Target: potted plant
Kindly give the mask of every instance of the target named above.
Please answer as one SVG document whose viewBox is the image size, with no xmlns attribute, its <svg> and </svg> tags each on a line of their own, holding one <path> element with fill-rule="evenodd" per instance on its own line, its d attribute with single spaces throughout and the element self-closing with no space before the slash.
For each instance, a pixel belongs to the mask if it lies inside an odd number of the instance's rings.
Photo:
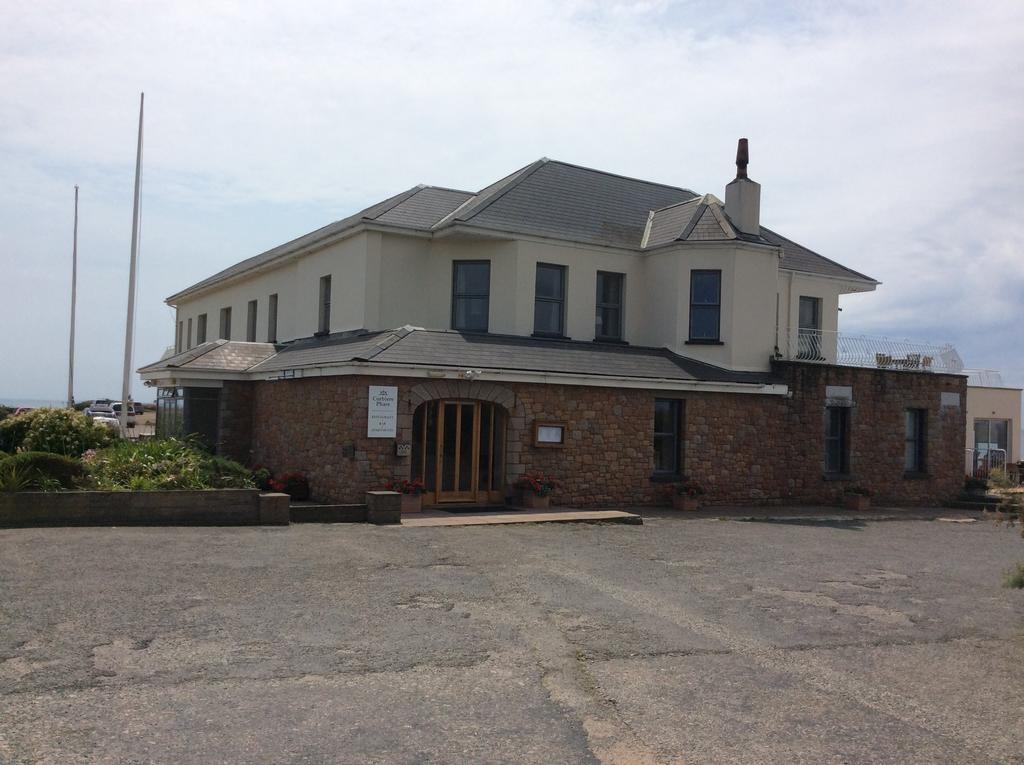
<svg viewBox="0 0 1024 765">
<path fill-rule="evenodd" d="M 310 495 L 310 490 L 308 480 L 305 475 L 296 472 L 281 475 L 269 481 L 269 486 L 273 491 L 289 494 L 292 500 L 299 501 L 305 501 L 309 499 Z"/>
<path fill-rule="evenodd" d="M 425 490 L 424 482 L 422 478 L 416 478 L 411 480 L 407 479 L 402 479 L 386 482 L 386 489 L 397 492 L 401 494 L 401 510 L 402 514 L 420 512 L 422 509 L 422 495 Z"/>
<path fill-rule="evenodd" d="M 676 485 L 672 497 L 672 502 L 674 510 L 693 511 L 699 510 L 699 502 L 698 497 L 703 496 L 706 492 L 703 486 L 692 480 L 688 480 Z"/>
<path fill-rule="evenodd" d="M 541 472 L 527 474 L 517 481 L 516 486 L 520 495 L 520 504 L 525 508 L 545 509 L 549 507 L 550 501 L 550 496 L 557 484 L 552 478 Z"/>
<path fill-rule="evenodd" d="M 870 509 L 872 492 L 868 489 L 863 487 L 850 487 L 844 490 L 844 505 L 847 509 L 857 511 L 865 511 Z"/>
</svg>

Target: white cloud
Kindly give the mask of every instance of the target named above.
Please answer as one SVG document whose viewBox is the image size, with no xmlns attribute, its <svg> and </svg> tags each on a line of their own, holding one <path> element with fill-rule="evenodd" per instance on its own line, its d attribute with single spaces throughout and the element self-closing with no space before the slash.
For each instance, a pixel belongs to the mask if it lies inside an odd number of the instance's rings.
<svg viewBox="0 0 1024 765">
<path fill-rule="evenodd" d="M 61 395 L 72 184 L 83 186 L 82 396 L 113 392 L 119 375 L 138 90 L 147 90 L 143 284 L 140 289 L 138 355 L 157 355 L 172 335 L 163 296 L 213 271 L 421 181 L 474 189 L 542 155 L 719 193 L 730 176 L 736 137 L 751 138 L 752 175 L 763 184 L 763 217 L 769 225 L 821 252 L 885 282 L 878 293 L 845 301 L 844 325 L 902 334 L 903 327 L 955 340 L 972 364 L 1011 367 L 991 340 L 977 341 L 973 333 L 1013 335 L 1007 326 L 1023 318 L 1011 292 L 1023 283 L 1019 258 L 1024 236 L 1014 214 L 1024 200 L 1022 135 L 1024 8 L 1020 3 L 771 4 L 765 9 L 709 2 L 566 3 L 525 0 L 513 3 L 321 3 L 27 4 L 8 11 L 0 38 L 0 254 L 5 283 L 33 285 L 2 300 L 0 322 L 19 331 L 0 338 L 0 393 Z"/>
</svg>

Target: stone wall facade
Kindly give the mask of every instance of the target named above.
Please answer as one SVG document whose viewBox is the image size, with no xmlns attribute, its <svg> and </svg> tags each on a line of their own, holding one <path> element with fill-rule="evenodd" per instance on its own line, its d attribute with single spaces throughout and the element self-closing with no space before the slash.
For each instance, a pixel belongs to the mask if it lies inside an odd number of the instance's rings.
<svg viewBox="0 0 1024 765">
<path fill-rule="evenodd" d="M 653 478 L 653 418 L 655 397 L 684 399 L 683 474 L 707 487 L 706 504 L 837 503 L 845 487 L 860 486 L 873 490 L 878 504 L 935 504 L 955 497 L 963 483 L 965 377 L 788 362 L 776 364 L 774 373 L 790 386 L 791 396 L 725 393 L 670 393 L 633 389 L 368 376 L 340 376 L 236 384 L 245 388 L 231 393 L 238 401 L 249 401 L 248 422 L 229 427 L 237 454 L 237 437 L 250 428 L 249 462 L 266 465 L 276 472 L 306 472 L 315 498 L 340 503 L 359 502 L 366 491 L 382 488 L 388 479 L 410 477 L 410 458 L 396 456 L 395 440 L 367 438 L 367 385 L 395 385 L 399 389 L 398 442 L 412 441 L 412 412 L 425 401 L 447 397 L 498 402 L 508 412 L 506 478 L 509 485 L 526 472 L 542 470 L 561 484 L 551 499 L 557 505 L 579 506 L 667 504 L 669 486 Z M 824 476 L 826 386 L 851 386 L 849 474 L 840 478 Z M 927 409 L 927 476 L 904 476 L 904 413 L 907 408 Z M 538 420 L 567 422 L 566 445 L 561 448 L 540 448 L 533 445 L 533 423 Z M 941 393 L 958 395 L 960 406 L 941 406 Z M 246 406 L 237 405 L 238 415 L 245 419 Z"/>
</svg>

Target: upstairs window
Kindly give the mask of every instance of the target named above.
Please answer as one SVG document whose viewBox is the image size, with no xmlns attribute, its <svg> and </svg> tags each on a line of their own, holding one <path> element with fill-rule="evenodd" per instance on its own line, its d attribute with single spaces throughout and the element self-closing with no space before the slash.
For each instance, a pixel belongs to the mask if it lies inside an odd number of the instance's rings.
<svg viewBox="0 0 1024 765">
<path fill-rule="evenodd" d="M 277 343 L 277 326 L 278 304 L 278 296 L 276 293 L 270 295 L 268 299 L 268 320 L 267 343 Z"/>
<path fill-rule="evenodd" d="M 695 270 L 691 272 L 689 326 L 689 343 L 720 343 L 721 276 L 721 270 Z"/>
<path fill-rule="evenodd" d="M 682 417 L 683 401 L 676 399 L 655 399 L 654 424 L 654 471 L 656 475 L 673 476 L 682 473 Z"/>
<path fill-rule="evenodd" d="M 535 296 L 535 312 L 534 335 L 562 337 L 565 335 L 564 316 L 566 270 L 565 266 L 538 263 L 536 269 Z"/>
<path fill-rule="evenodd" d="M 839 475 L 849 473 L 849 407 L 830 406 L 826 408 L 825 445 L 825 473 Z"/>
<path fill-rule="evenodd" d="M 193 320 L 191 317 L 187 319 L 186 340 L 186 345 L 187 349 L 191 349 L 193 345 L 192 336 Z"/>
<path fill-rule="evenodd" d="M 319 308 L 318 329 L 317 334 L 328 334 L 330 330 L 331 304 L 331 276 L 327 275 L 320 278 L 319 285 Z"/>
<path fill-rule="evenodd" d="M 205 343 L 207 339 L 207 313 L 198 315 L 197 320 L 196 343 L 199 344 Z"/>
<path fill-rule="evenodd" d="M 454 330 L 488 332 L 489 306 L 490 261 L 454 261 L 453 268 L 452 327 Z"/>
<path fill-rule="evenodd" d="M 246 338 L 247 342 L 256 342 L 256 329 L 258 305 L 257 300 L 252 300 L 248 302 L 247 313 L 247 321 Z"/>
<path fill-rule="evenodd" d="M 623 312 L 624 274 L 598 271 L 597 276 L 596 318 L 595 338 L 599 340 L 608 340 L 621 341 L 623 337 Z"/>
<path fill-rule="evenodd" d="M 907 409 L 905 413 L 905 472 L 910 473 L 924 473 L 926 469 L 925 457 L 927 410 L 919 409 Z"/>
<path fill-rule="evenodd" d="M 822 312 L 821 308 L 822 302 L 821 298 L 805 296 L 800 296 L 799 303 L 798 353 L 796 358 L 803 359 L 823 360 L 821 322 Z"/>
<path fill-rule="evenodd" d="M 184 349 L 183 342 L 183 321 L 177 321 L 177 328 L 175 350 L 180 353 Z"/>
<path fill-rule="evenodd" d="M 220 338 L 226 340 L 231 340 L 231 318 L 232 310 L 229 306 L 221 309 L 220 314 Z"/>
</svg>

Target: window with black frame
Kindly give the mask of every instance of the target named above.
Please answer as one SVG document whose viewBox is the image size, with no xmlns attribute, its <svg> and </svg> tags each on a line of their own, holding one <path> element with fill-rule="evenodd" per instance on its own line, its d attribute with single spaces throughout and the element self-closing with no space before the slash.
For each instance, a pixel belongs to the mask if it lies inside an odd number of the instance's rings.
<svg viewBox="0 0 1024 765">
<path fill-rule="evenodd" d="M 610 272 L 598 271 L 596 282 L 597 291 L 596 300 L 596 317 L 595 338 L 599 340 L 612 341 L 623 341 L 623 312 L 624 274 Z"/>
<path fill-rule="evenodd" d="M 667 477 L 676 476 L 682 473 L 682 439 L 683 401 L 676 399 L 654 399 L 654 474 Z"/>
<path fill-rule="evenodd" d="M 331 298 L 332 276 L 326 275 L 319 279 L 319 298 L 318 329 L 315 334 L 324 335 L 330 333 L 331 311 Z"/>
<path fill-rule="evenodd" d="M 229 306 L 221 309 L 220 314 L 220 339 L 229 340 L 231 339 L 231 326 L 232 310 Z"/>
<path fill-rule="evenodd" d="M 534 335 L 564 338 L 566 270 L 566 266 L 538 263 L 536 267 Z"/>
<path fill-rule="evenodd" d="M 905 413 L 905 472 L 910 473 L 924 473 L 926 469 L 926 434 L 927 410 L 919 409 L 907 409 Z"/>
<path fill-rule="evenodd" d="M 246 338 L 247 342 L 256 342 L 256 336 L 258 302 L 257 300 L 249 300 L 247 308 L 247 321 Z"/>
<path fill-rule="evenodd" d="M 825 472 L 834 475 L 841 475 L 849 473 L 849 407 L 828 406 L 825 411 L 826 416 L 825 439 Z"/>
<path fill-rule="evenodd" d="M 196 341 L 197 345 L 205 343 L 207 339 L 207 313 L 202 313 L 197 318 L 197 322 Z"/>
<path fill-rule="evenodd" d="M 716 344 L 720 342 L 721 284 L 721 270 L 695 270 L 691 272 L 689 326 L 689 342 L 697 344 L 703 343 Z"/>
<path fill-rule="evenodd" d="M 487 332 L 489 324 L 490 261 L 453 261 L 452 311 L 451 324 L 453 329 L 461 331 L 480 332 Z"/>
</svg>

